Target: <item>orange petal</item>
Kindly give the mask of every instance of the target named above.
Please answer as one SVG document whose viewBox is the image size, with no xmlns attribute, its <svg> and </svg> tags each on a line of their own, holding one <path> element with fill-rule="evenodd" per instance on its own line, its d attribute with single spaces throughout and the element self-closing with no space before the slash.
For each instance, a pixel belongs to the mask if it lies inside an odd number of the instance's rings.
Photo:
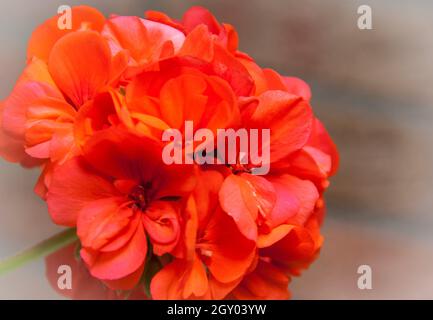
<svg viewBox="0 0 433 320">
<path fill-rule="evenodd" d="M 185 30 L 184 29 L 183 25 L 179 22 L 176 21 L 172 19 L 164 13 L 162 12 L 151 10 L 145 11 L 145 15 L 146 19 L 165 24 L 175 28 L 181 31 Z"/>
<path fill-rule="evenodd" d="M 220 190 L 219 195 L 220 204 L 223 210 L 233 218 L 242 234 L 249 239 L 255 241 L 257 237 L 257 229 L 256 220 L 258 216 L 258 208 L 253 195 L 253 190 L 246 180 L 241 177 L 233 175 L 229 175 L 224 181 Z"/>
<path fill-rule="evenodd" d="M 51 52 L 48 63 L 49 71 L 58 87 L 65 93 L 77 108 L 95 96 L 107 83 L 110 77 L 111 57 L 110 49 L 104 39 L 98 33 L 91 31 L 79 31 L 65 36 L 56 43 Z"/>
<path fill-rule="evenodd" d="M 100 31 L 105 21 L 105 17 L 97 10 L 91 7 L 85 6 L 77 6 L 72 8 L 72 28 L 61 30 L 58 26 L 58 21 L 60 14 L 49 19 L 35 29 L 30 38 L 27 53 L 28 59 L 35 57 L 47 62 L 52 48 L 60 38 L 68 34 L 81 28 L 89 28 L 96 31 Z"/>
<path fill-rule="evenodd" d="M 198 25 L 192 32 L 188 34 L 182 47 L 180 51 L 179 50 L 179 55 L 190 56 L 200 59 L 204 61 L 208 62 L 212 61 L 213 57 L 213 42 L 210 33 L 205 25 Z"/>
<path fill-rule="evenodd" d="M 50 74 L 49 73 L 47 63 L 39 58 L 33 57 L 28 63 L 25 69 L 18 80 L 17 85 L 21 83 L 30 82 L 38 82 L 45 83 L 49 85 L 54 88 L 57 88 Z"/>
<path fill-rule="evenodd" d="M 168 25 L 157 22 L 130 16 L 117 16 L 108 20 L 106 25 L 102 33 L 104 37 L 108 40 L 112 53 L 115 54 L 122 50 L 127 50 L 131 56 L 130 66 L 136 66 L 156 62 L 162 56 L 166 42 L 171 42 L 173 50 L 177 52 L 181 47 L 185 37 L 182 32 Z"/>
<path fill-rule="evenodd" d="M 182 128 L 185 120 L 191 120 L 198 123 L 205 110 L 207 98 L 204 94 L 207 84 L 203 78 L 193 75 L 182 75 L 182 76 L 169 80 L 164 86 L 161 91 L 161 115 L 165 122 L 172 128 Z"/>
<path fill-rule="evenodd" d="M 198 296 L 204 295 L 208 289 L 208 281 L 205 269 L 199 259 L 196 257 L 191 261 L 180 259 L 175 259 L 170 263 L 165 266 L 152 278 L 151 287 L 151 292 L 152 298 L 157 300 L 166 299 L 172 300 L 175 299 L 188 299 L 191 295 Z"/>
<path fill-rule="evenodd" d="M 284 272 L 270 263 L 262 260 L 260 260 L 255 270 L 245 277 L 240 286 L 234 290 L 233 294 L 235 298 L 245 300 L 261 299 L 278 300 L 285 300 L 289 298 L 290 294 L 288 290 L 288 286 L 290 279 Z"/>
<path fill-rule="evenodd" d="M 197 244 L 198 252 L 201 253 L 201 257 L 216 280 L 224 283 L 228 283 L 234 281 L 244 275 L 250 266 L 255 255 L 255 242 L 247 239 L 240 232 L 232 218 L 220 209 L 214 212 L 214 214 L 208 224 L 203 231 L 204 235 L 201 241 Z M 236 246 L 232 245 L 236 242 Z"/>
</svg>

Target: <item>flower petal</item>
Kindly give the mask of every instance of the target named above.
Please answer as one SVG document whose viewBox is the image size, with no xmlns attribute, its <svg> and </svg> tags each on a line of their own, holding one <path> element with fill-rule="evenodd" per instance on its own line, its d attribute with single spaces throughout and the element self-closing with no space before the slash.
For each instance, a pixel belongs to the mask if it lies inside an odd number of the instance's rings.
<svg viewBox="0 0 433 320">
<path fill-rule="evenodd" d="M 109 243 L 111 239 L 116 238 L 119 233 L 130 223 L 130 219 L 134 214 L 132 209 L 125 205 L 125 198 L 121 197 L 116 198 L 106 198 L 97 200 L 90 202 L 80 211 L 77 223 L 77 233 L 83 246 L 94 250 L 98 250 L 105 245 Z"/>
<path fill-rule="evenodd" d="M 199 6 L 195 6 L 186 11 L 183 17 L 183 24 L 185 27 L 187 32 L 191 32 L 195 27 L 201 24 L 206 25 L 213 34 L 219 34 L 221 30 L 221 26 L 213 15 L 206 9 Z"/>
<path fill-rule="evenodd" d="M 17 139 L 24 139 L 25 129 L 26 131 L 27 112 L 29 107 L 41 98 L 45 98 L 62 99 L 61 95 L 56 89 L 45 83 L 35 82 L 22 82 L 16 86 L 9 97 L 4 102 L 2 125 L 5 133 Z"/>
<path fill-rule="evenodd" d="M 247 122 L 248 128 L 266 129 L 270 129 L 270 157 L 271 163 L 275 162 L 300 149 L 307 143 L 311 133 L 313 122 L 313 114 L 309 105 L 302 99 L 298 97 L 282 91 L 268 91 L 259 96 L 259 103 L 255 111 Z"/>
<path fill-rule="evenodd" d="M 246 180 L 241 177 L 234 175 L 229 175 L 224 181 L 221 187 L 219 194 L 220 205 L 225 212 L 232 217 L 243 235 L 247 238 L 255 241 L 257 237 L 257 229 L 256 220 L 258 216 L 258 207 L 253 195 L 253 190 Z"/>
<path fill-rule="evenodd" d="M 161 255 L 171 252 L 177 244 L 180 237 L 180 225 L 178 212 L 174 205 L 166 201 L 156 201 L 151 203 L 150 207 L 146 209 L 142 217 L 144 227 L 153 244 L 154 254 Z"/>
<path fill-rule="evenodd" d="M 246 276 L 239 287 L 236 288 L 233 293 L 235 298 L 245 300 L 262 299 L 277 300 L 287 300 L 290 296 L 288 289 L 288 285 L 291 279 L 284 272 L 270 263 L 259 259 L 259 263 L 254 271 Z"/>
<path fill-rule="evenodd" d="M 64 164 L 56 168 L 52 176 L 47 197 L 48 210 L 54 222 L 57 224 L 68 226 L 75 226 L 77 221 L 78 213 L 88 202 L 108 197 L 119 196 L 118 191 L 114 188 L 110 182 L 95 174 L 83 160 L 81 157 L 75 157 Z"/>
<path fill-rule="evenodd" d="M 153 21 L 142 19 L 138 17 L 126 16 L 117 16 L 108 20 L 102 34 L 109 42 L 111 50 L 114 55 L 123 50 L 127 50 L 131 58 L 130 65 L 135 66 L 156 62 L 163 54 L 166 43 L 170 42 L 174 50 L 173 54 L 179 50 L 183 43 L 185 37 L 182 32 L 168 25 Z"/>
<path fill-rule="evenodd" d="M 153 278 L 151 284 L 151 290 L 152 298 L 159 300 L 166 299 L 170 300 L 179 299 L 187 299 L 191 296 L 202 296 L 208 291 L 208 281 L 205 268 L 198 258 L 194 257 L 195 258 L 191 261 L 180 259 L 176 259 L 162 268 Z"/>
<path fill-rule="evenodd" d="M 88 6 L 77 6 L 72 8 L 71 7 L 72 23 L 72 29 L 63 29 L 63 30 L 58 27 L 58 22 L 60 14 L 53 17 L 47 20 L 37 28 L 33 32 L 29 41 L 27 53 L 28 59 L 35 57 L 47 62 L 52 48 L 59 39 L 64 36 L 83 27 L 89 28 L 96 31 L 100 31 L 105 21 L 105 17 L 97 10 Z"/>
<path fill-rule="evenodd" d="M 202 254 L 202 258 L 205 263 L 216 280 L 224 283 L 228 283 L 234 281 L 244 275 L 251 264 L 255 255 L 255 242 L 247 239 L 240 232 L 232 218 L 221 210 L 216 210 L 214 214 L 206 227 L 203 231 L 204 235 L 201 241 L 197 246 Z M 236 242 L 236 246 L 232 245 Z"/>
<path fill-rule="evenodd" d="M 96 252 L 90 249 L 84 248 L 81 249 L 81 256 L 89 268 L 90 272 L 93 276 L 102 280 L 118 280 L 130 275 L 143 266 L 147 253 L 147 242 L 144 230 L 143 225 L 139 223 L 133 236 L 129 242 L 119 250 L 105 253 Z"/>
<path fill-rule="evenodd" d="M 284 223 L 287 224 L 303 225 L 307 221 L 308 217 L 312 214 L 316 203 L 319 198 L 319 194 L 314 184 L 308 180 L 302 180 L 296 177 L 289 175 L 280 175 L 282 176 L 270 177 L 269 179 L 274 185 L 277 195 L 277 199 L 275 207 L 271 214 L 272 218 L 273 226 L 277 226 Z"/>
<path fill-rule="evenodd" d="M 298 78 L 294 77 L 283 77 L 283 81 L 285 85 L 288 92 L 295 95 L 302 97 L 305 100 L 309 102 L 311 98 L 311 90 L 308 84 L 306 83 L 302 80 Z"/>
<path fill-rule="evenodd" d="M 98 33 L 91 31 L 81 31 L 69 34 L 60 39 L 54 46 L 50 55 L 48 63 L 49 71 L 58 87 L 65 93 L 77 108 L 92 98 L 106 85 L 109 80 L 111 63 L 111 54 L 107 43 Z"/>
</svg>

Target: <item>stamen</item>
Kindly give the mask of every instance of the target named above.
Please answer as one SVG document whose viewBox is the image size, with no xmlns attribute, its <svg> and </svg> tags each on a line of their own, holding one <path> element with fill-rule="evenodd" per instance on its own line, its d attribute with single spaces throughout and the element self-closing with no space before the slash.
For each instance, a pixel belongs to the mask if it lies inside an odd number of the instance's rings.
<svg viewBox="0 0 433 320">
<path fill-rule="evenodd" d="M 134 187 L 129 195 L 129 197 L 133 202 L 133 206 L 141 210 L 145 210 L 149 202 L 148 196 L 148 192 L 151 187 L 152 186 L 148 183 L 145 185 L 138 185 Z"/>
</svg>

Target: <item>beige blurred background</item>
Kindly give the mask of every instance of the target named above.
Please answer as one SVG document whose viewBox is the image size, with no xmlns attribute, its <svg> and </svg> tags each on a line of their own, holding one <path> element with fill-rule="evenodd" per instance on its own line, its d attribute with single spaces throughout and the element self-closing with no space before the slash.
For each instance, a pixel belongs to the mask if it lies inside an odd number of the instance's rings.
<svg viewBox="0 0 433 320">
<path fill-rule="evenodd" d="M 95 1 L 14 0 L 1 2 L 0 41 L 0 100 L 8 95 L 24 65 L 26 44 L 32 30 L 45 19 L 55 14 L 59 5 L 85 3 L 96 7 L 105 13 L 140 15 L 147 9 L 161 10 L 178 19 L 189 6 L 199 4 L 208 7 L 220 21 L 232 23 L 239 32 L 241 49 L 247 52 L 264 67 L 271 67 L 286 75 L 299 76 L 311 84 L 313 91 L 313 107 L 334 138 L 341 153 L 341 168 L 327 195 L 329 211 L 323 230 L 326 240 L 319 260 L 301 277 L 293 280 L 291 287 L 295 299 L 433 299 L 433 104 L 433 35 L 433 2 L 426 0 L 409 1 L 399 0 L 303 0 L 228 0 L 188 1 L 151 0 Z M 61 230 L 50 222 L 45 206 L 32 192 L 37 173 L 0 161 L 0 259 L 13 254 Z M 44 261 L 40 260 L 0 278 L 0 298 L 59 298 L 44 279 Z M 357 7 L 363 4 L 371 5 L 373 15 L 373 30 L 358 30 L 357 25 Z M 373 290 L 357 289 L 357 267 L 363 264 L 371 265 L 373 273 Z"/>
</svg>

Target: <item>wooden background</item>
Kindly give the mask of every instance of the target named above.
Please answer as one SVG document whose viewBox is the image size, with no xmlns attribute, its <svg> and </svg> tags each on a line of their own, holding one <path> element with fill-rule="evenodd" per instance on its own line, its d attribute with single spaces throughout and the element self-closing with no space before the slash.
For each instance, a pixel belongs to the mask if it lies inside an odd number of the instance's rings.
<svg viewBox="0 0 433 320">
<path fill-rule="evenodd" d="M 291 287 L 296 299 L 396 299 L 433 298 L 433 125 L 433 62 L 433 3 L 429 1 L 402 1 L 311 0 L 301 1 L 283 0 L 133 1 L 86 1 L 107 13 L 138 15 L 149 9 L 163 10 L 172 16 L 180 18 L 184 10 L 195 3 L 209 7 L 221 21 L 232 23 L 239 31 L 241 48 L 255 58 L 262 66 L 271 67 L 285 74 L 300 76 L 313 85 L 313 108 L 330 131 L 341 152 L 341 168 L 327 195 L 329 210 L 324 229 L 326 240 L 320 259 L 300 278 L 293 280 Z M 31 193 L 36 173 L 0 162 L 0 258 L 9 255 L 59 230 L 48 219 L 45 206 Z M 7 96 L 24 64 L 26 42 L 32 29 L 45 18 L 54 14 L 60 4 L 74 4 L 82 1 L 56 1 L 17 0 L 1 2 L 0 40 L 1 48 L 0 98 Z M 43 278 L 43 265 L 40 261 L 0 279 L 0 298 L 19 297 L 56 297 Z M 373 272 L 373 290 L 363 291 L 357 288 L 357 267 L 362 264 L 371 265 Z M 357 7 L 362 4 L 371 5 L 373 12 L 373 30 L 358 30 L 357 25 Z"/>
</svg>

